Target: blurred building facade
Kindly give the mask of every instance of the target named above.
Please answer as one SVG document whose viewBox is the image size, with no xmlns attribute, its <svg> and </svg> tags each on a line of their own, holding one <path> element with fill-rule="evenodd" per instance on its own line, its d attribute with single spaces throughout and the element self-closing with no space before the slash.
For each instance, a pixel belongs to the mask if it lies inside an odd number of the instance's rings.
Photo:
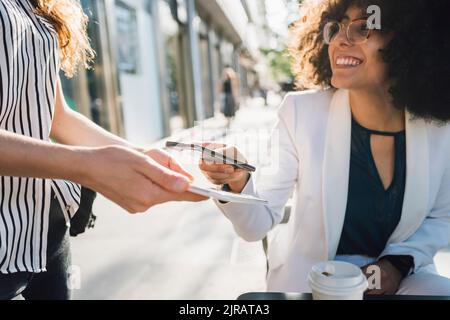
<svg viewBox="0 0 450 320">
<path fill-rule="evenodd" d="M 90 18 L 89 35 L 97 57 L 91 70 L 83 70 L 73 79 L 62 78 L 66 99 L 71 107 L 82 113 L 103 127 L 136 143 L 146 144 L 193 125 L 198 121 L 213 117 L 219 108 L 222 70 L 229 65 L 240 75 L 241 96 L 249 95 L 260 77 L 265 77 L 265 68 L 259 49 L 267 40 L 269 32 L 265 22 L 265 0 L 81 0 L 82 6 Z"/>
</svg>

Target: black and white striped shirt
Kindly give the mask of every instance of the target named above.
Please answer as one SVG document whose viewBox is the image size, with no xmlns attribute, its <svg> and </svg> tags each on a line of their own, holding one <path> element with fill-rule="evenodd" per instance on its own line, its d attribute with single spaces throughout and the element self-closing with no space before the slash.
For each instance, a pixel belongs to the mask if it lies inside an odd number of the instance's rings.
<svg viewBox="0 0 450 320">
<path fill-rule="evenodd" d="M 54 28 L 48 21 L 34 13 L 32 4 L 27 0 L 0 0 L 0 129 L 50 142 L 49 138 L 55 102 L 55 92 L 59 68 L 59 52 L 57 35 Z M 57 197 L 68 222 L 78 208 L 80 197 L 80 186 L 68 181 L 10 177 L 0 177 L 0 273 L 31 272 L 39 272 L 46 271 L 46 258 L 48 223 L 52 189 Z"/>
</svg>

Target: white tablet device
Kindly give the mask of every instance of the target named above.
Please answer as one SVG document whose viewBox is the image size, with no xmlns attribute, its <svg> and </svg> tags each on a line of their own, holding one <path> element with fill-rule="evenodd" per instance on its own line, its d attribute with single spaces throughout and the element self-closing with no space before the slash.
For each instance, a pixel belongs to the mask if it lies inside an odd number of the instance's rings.
<svg viewBox="0 0 450 320">
<path fill-rule="evenodd" d="M 263 199 L 257 198 L 249 195 L 239 194 L 229 192 L 216 189 L 212 187 L 204 187 L 192 186 L 189 188 L 189 192 L 190 192 L 212 198 L 218 200 L 229 202 L 234 202 L 250 204 L 266 204 L 269 202 Z"/>
</svg>

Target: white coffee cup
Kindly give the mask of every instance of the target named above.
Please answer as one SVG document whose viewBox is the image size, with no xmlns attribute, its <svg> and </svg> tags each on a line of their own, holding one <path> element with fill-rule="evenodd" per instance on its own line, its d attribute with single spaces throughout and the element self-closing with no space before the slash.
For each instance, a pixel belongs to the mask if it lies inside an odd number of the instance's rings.
<svg viewBox="0 0 450 320">
<path fill-rule="evenodd" d="M 346 262 L 336 261 L 328 261 L 326 262 L 322 262 L 313 266 L 308 276 L 308 282 L 312 290 L 313 300 L 362 300 L 364 291 L 368 288 L 368 282 L 361 269 L 357 266 Z"/>
</svg>

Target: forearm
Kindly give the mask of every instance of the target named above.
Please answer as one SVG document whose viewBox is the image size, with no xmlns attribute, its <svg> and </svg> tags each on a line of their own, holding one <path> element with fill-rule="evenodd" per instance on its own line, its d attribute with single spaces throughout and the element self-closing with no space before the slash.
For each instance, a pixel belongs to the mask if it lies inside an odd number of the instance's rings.
<svg viewBox="0 0 450 320">
<path fill-rule="evenodd" d="M 63 179 L 82 182 L 84 174 L 83 172 L 84 160 L 81 149 L 46 142 L 12 133 L 0 129 L 0 176 L 7 176 L 31 177 L 40 178 Z"/>
<path fill-rule="evenodd" d="M 420 228 L 411 236 L 406 240 L 402 242 L 388 245 L 380 256 L 381 257 L 389 255 L 411 255 L 414 259 L 414 271 L 416 271 L 420 268 L 429 264 L 433 263 L 433 258 L 438 251 L 448 246 L 450 236 L 450 217 L 442 217 L 440 218 L 429 218 L 425 219 Z"/>
<path fill-rule="evenodd" d="M 54 121 L 52 126 L 51 137 L 56 141 L 61 144 L 77 146 L 97 147 L 111 145 L 117 145 L 131 148 L 141 150 L 141 149 L 125 140 L 113 134 L 102 128 L 81 114 L 72 110 L 66 110 L 65 112 L 60 114 Z"/>
<path fill-rule="evenodd" d="M 264 238 L 274 225 L 279 222 L 275 212 L 274 212 L 264 205 L 251 204 L 233 203 L 234 202 L 225 203 L 215 200 L 216 204 L 222 212 L 232 223 L 235 230 L 238 235 L 247 241 L 258 241 Z M 255 196 L 259 196 L 255 189 L 254 183 L 252 178 L 250 178 L 247 184 L 242 191 L 242 194 Z"/>
</svg>

